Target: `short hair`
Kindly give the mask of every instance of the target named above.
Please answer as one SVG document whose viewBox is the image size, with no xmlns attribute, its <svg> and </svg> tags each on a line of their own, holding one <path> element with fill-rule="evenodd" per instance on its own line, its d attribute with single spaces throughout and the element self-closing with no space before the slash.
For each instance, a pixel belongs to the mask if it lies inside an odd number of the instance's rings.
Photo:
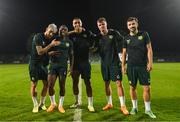
<svg viewBox="0 0 180 122">
<path fill-rule="evenodd" d="M 52 29 L 54 33 L 56 33 L 58 29 L 57 30 L 57 26 L 53 23 L 52 23 L 50 24 L 49 24 L 47 28 L 51 28 Z"/>
<path fill-rule="evenodd" d="M 80 20 L 80 21 L 82 20 L 78 17 L 74 17 L 73 20 L 73 21 L 76 20 Z"/>
<path fill-rule="evenodd" d="M 96 21 L 99 22 L 103 22 L 103 21 L 107 22 L 105 17 L 101 17 Z"/>
<path fill-rule="evenodd" d="M 127 20 L 127 22 L 135 20 L 138 24 L 138 18 L 134 17 L 129 17 Z"/>
</svg>

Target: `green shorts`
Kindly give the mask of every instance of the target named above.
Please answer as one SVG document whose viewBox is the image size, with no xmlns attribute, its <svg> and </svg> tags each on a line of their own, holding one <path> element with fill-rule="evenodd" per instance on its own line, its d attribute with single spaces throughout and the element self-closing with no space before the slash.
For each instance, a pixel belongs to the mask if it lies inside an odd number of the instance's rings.
<svg viewBox="0 0 180 122">
<path fill-rule="evenodd" d="M 127 74 L 130 85 L 133 85 L 131 86 L 136 87 L 138 79 L 141 86 L 142 85 L 150 85 L 150 74 L 147 70 L 146 66 L 128 66 L 127 69 Z"/>
<path fill-rule="evenodd" d="M 48 75 L 49 74 L 59 76 L 66 78 L 67 74 L 67 67 L 63 67 L 58 64 L 50 64 L 49 69 Z"/>
<path fill-rule="evenodd" d="M 101 64 L 101 73 L 104 81 L 112 81 L 110 80 L 115 81 L 119 80 L 122 81 L 122 74 L 120 65 L 117 64 L 116 66 L 115 64 L 109 65 L 109 66 L 102 63 Z"/>
<path fill-rule="evenodd" d="M 47 67 L 43 66 L 42 64 L 34 63 L 30 62 L 29 65 L 29 70 L 30 80 L 33 82 L 37 82 L 39 80 L 46 80 L 47 81 L 48 70 Z"/>
</svg>

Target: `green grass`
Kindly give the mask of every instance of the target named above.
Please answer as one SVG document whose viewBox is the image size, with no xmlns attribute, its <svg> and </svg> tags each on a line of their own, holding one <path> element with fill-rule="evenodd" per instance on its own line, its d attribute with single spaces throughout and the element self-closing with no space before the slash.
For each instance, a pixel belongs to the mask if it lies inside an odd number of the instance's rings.
<svg viewBox="0 0 180 122">
<path fill-rule="evenodd" d="M 69 105 L 71 105 L 74 101 L 72 90 L 72 83 L 71 78 L 68 77 L 66 83 L 66 93 L 65 97 L 64 106 L 66 110 L 66 114 L 61 114 L 57 110 L 52 113 L 48 113 L 44 111 L 40 111 L 39 113 L 35 114 L 31 113 L 33 105 L 30 94 L 30 84 L 28 72 L 28 65 L 0 65 L 0 121 L 4 120 L 7 121 L 9 120 L 20 121 L 72 121 L 74 114 L 74 109 L 69 109 Z M 153 112 L 157 115 L 157 119 L 154 119 L 153 121 L 180 121 L 180 115 L 179 117 L 180 109 L 180 63 L 156 63 L 153 70 L 151 74 L 151 105 Z M 109 111 L 101 111 L 102 107 L 106 104 L 106 99 L 104 89 L 104 84 L 101 77 L 100 68 L 100 64 L 92 64 L 92 84 L 94 99 L 94 106 L 97 112 L 93 113 L 89 113 L 87 109 L 87 100 L 84 83 L 83 82 L 82 95 L 82 121 L 152 121 L 148 116 L 144 114 L 144 105 L 142 97 L 142 87 L 138 84 L 138 103 L 139 111 L 137 115 L 132 116 L 124 116 L 120 113 L 119 108 L 119 102 L 116 90 L 116 83 L 111 82 L 113 93 L 113 100 L 114 108 Z M 123 81 L 125 90 L 126 100 L 126 104 L 129 110 L 131 109 L 131 102 L 129 94 L 129 86 L 126 75 Z M 56 85 L 56 100 L 58 104 L 58 96 L 59 90 L 57 82 Z M 38 83 L 38 92 L 39 94 L 42 86 L 42 82 L 40 80 Z M 49 96 L 46 100 L 46 106 L 50 105 Z"/>
</svg>

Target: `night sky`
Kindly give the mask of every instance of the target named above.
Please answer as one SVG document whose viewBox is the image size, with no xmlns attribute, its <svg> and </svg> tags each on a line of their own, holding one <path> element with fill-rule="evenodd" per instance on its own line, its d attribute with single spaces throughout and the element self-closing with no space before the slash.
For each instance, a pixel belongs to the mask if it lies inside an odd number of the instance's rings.
<svg viewBox="0 0 180 122">
<path fill-rule="evenodd" d="M 127 32 L 126 21 L 129 16 L 134 16 L 138 18 L 140 26 L 139 29 L 147 31 L 150 35 L 153 47 L 154 54 L 163 53 L 180 54 L 180 47 L 179 49 L 180 41 L 180 0 L 82 0 L 84 1 L 76 0 L 69 1 L 67 0 L 0 0 L 0 29 L 1 27 L 0 36 L 0 54 L 27 54 L 26 45 L 28 39 L 32 33 L 44 32 L 46 26 L 50 23 L 54 23 L 59 26 L 62 24 L 66 24 L 71 31 L 72 27 L 72 19 L 75 17 L 79 17 L 82 19 L 83 25 L 86 29 L 91 31 L 97 33 L 98 31 L 96 24 L 96 20 L 100 17 L 104 17 L 107 19 L 109 28 L 120 30 Z"/>
</svg>

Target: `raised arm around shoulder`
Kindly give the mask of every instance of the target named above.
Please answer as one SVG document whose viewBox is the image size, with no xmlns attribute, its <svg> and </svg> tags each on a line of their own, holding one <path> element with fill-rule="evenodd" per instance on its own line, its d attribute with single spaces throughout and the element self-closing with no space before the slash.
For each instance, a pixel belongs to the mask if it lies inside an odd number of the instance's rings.
<svg viewBox="0 0 180 122">
<path fill-rule="evenodd" d="M 37 51 L 38 55 L 42 55 L 48 52 L 48 51 L 51 47 L 59 45 L 60 43 L 61 42 L 57 41 L 54 39 L 50 44 L 43 48 L 42 46 L 36 46 Z"/>
</svg>

